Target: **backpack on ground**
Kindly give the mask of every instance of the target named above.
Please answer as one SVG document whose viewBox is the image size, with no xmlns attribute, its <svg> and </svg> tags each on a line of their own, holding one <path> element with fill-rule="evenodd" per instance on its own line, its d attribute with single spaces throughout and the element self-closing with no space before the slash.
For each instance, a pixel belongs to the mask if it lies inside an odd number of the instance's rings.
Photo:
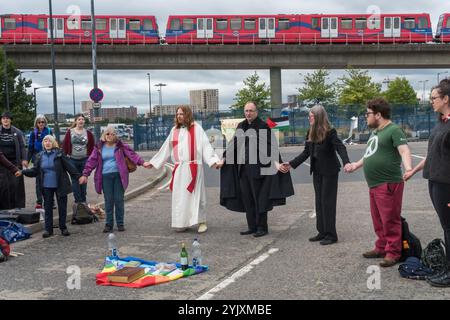
<svg viewBox="0 0 450 320">
<path fill-rule="evenodd" d="M 434 239 L 426 246 L 422 253 L 422 263 L 426 266 L 432 269 L 434 273 L 438 273 L 443 270 L 447 269 L 447 260 L 445 252 L 445 247 L 443 241 L 440 239 Z"/>
<path fill-rule="evenodd" d="M 4 238 L 0 237 L 0 262 L 3 262 L 7 260 L 9 255 L 10 255 L 10 246 L 9 244 Z"/>
<path fill-rule="evenodd" d="M 1 237 L 9 243 L 12 243 L 30 238 L 31 234 L 31 233 L 28 228 L 24 227 L 22 224 L 15 222 L 10 221 L 0 220 L 0 237 Z"/>
<path fill-rule="evenodd" d="M 403 262 L 409 257 L 416 257 L 420 259 L 422 252 L 422 248 L 420 240 L 411 232 L 410 232 L 408 224 L 405 218 L 401 217 L 402 227 L 402 248 L 400 261 Z"/>
<path fill-rule="evenodd" d="M 81 225 L 84 224 L 88 224 L 98 220 L 98 219 L 94 214 L 87 204 L 83 203 L 74 203 L 72 209 L 73 207 L 73 214 L 71 224 L 77 224 Z"/>
</svg>

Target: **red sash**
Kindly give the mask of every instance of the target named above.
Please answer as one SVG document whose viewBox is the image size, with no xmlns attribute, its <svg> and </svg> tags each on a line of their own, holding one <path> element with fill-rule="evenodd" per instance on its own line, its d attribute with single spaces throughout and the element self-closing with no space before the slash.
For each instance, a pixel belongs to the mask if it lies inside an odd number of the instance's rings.
<svg viewBox="0 0 450 320">
<path fill-rule="evenodd" d="M 189 130 L 189 141 L 190 163 L 189 163 L 192 179 L 190 183 L 186 189 L 191 193 L 194 191 L 196 184 L 198 165 L 195 161 L 196 148 L 195 147 L 195 125 L 193 124 Z M 170 190 L 173 191 L 173 185 L 174 181 L 175 173 L 179 165 L 180 160 L 178 155 L 179 131 L 179 127 L 174 130 L 172 145 L 173 147 L 173 152 L 176 164 L 172 173 L 172 178 L 170 184 Z"/>
</svg>

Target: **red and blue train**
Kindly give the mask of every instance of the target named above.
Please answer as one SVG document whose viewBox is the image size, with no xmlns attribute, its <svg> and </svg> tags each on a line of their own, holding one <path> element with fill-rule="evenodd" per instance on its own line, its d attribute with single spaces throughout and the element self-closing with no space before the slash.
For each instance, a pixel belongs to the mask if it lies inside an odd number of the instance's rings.
<svg viewBox="0 0 450 320">
<path fill-rule="evenodd" d="M 450 13 L 445 13 L 440 16 L 434 35 L 430 15 L 426 13 L 416 14 L 381 14 L 377 15 L 359 14 L 287 14 L 263 15 L 169 15 L 164 38 L 160 35 L 155 16 L 141 15 L 137 16 L 123 15 L 97 15 L 95 21 L 97 43 L 102 44 L 229 44 L 253 44 L 272 43 L 276 44 L 367 43 L 407 43 L 450 42 Z M 0 43 L 29 44 L 44 44 L 50 42 L 50 20 L 48 15 L 33 15 L 8 14 L 0 16 Z M 92 22 L 90 16 L 53 15 L 54 43 L 73 44 L 83 44 L 92 42 L 91 26 Z"/>
</svg>

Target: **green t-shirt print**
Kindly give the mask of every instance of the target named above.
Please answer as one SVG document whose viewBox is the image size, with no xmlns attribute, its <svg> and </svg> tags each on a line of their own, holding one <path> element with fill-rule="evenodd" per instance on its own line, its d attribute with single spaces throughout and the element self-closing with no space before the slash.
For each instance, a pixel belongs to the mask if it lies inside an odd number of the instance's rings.
<svg viewBox="0 0 450 320">
<path fill-rule="evenodd" d="M 363 165 L 365 177 L 369 187 L 371 188 L 386 183 L 396 183 L 402 181 L 401 158 L 397 148 L 400 145 L 407 144 L 406 136 L 401 128 L 396 125 L 391 123 L 380 131 L 374 130 L 369 138 L 363 160 Z"/>
</svg>

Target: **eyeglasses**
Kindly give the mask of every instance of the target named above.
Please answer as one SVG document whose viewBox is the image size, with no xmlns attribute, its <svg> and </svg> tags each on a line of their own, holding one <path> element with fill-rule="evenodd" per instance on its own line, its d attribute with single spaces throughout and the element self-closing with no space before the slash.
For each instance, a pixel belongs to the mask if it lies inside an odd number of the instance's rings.
<svg viewBox="0 0 450 320">
<path fill-rule="evenodd" d="M 367 117 L 371 114 L 376 114 L 373 112 L 366 112 L 365 115 L 365 117 Z"/>
<path fill-rule="evenodd" d="M 442 97 L 439 96 L 436 96 L 436 97 L 431 96 L 430 99 L 431 101 L 435 101 L 434 100 Z"/>
<path fill-rule="evenodd" d="M 36 123 L 40 124 L 41 123 L 45 124 L 45 121 L 39 121 Z"/>
<path fill-rule="evenodd" d="M 113 133 L 106 133 L 107 136 L 112 135 L 110 136 L 114 136 L 117 134 Z"/>
</svg>

